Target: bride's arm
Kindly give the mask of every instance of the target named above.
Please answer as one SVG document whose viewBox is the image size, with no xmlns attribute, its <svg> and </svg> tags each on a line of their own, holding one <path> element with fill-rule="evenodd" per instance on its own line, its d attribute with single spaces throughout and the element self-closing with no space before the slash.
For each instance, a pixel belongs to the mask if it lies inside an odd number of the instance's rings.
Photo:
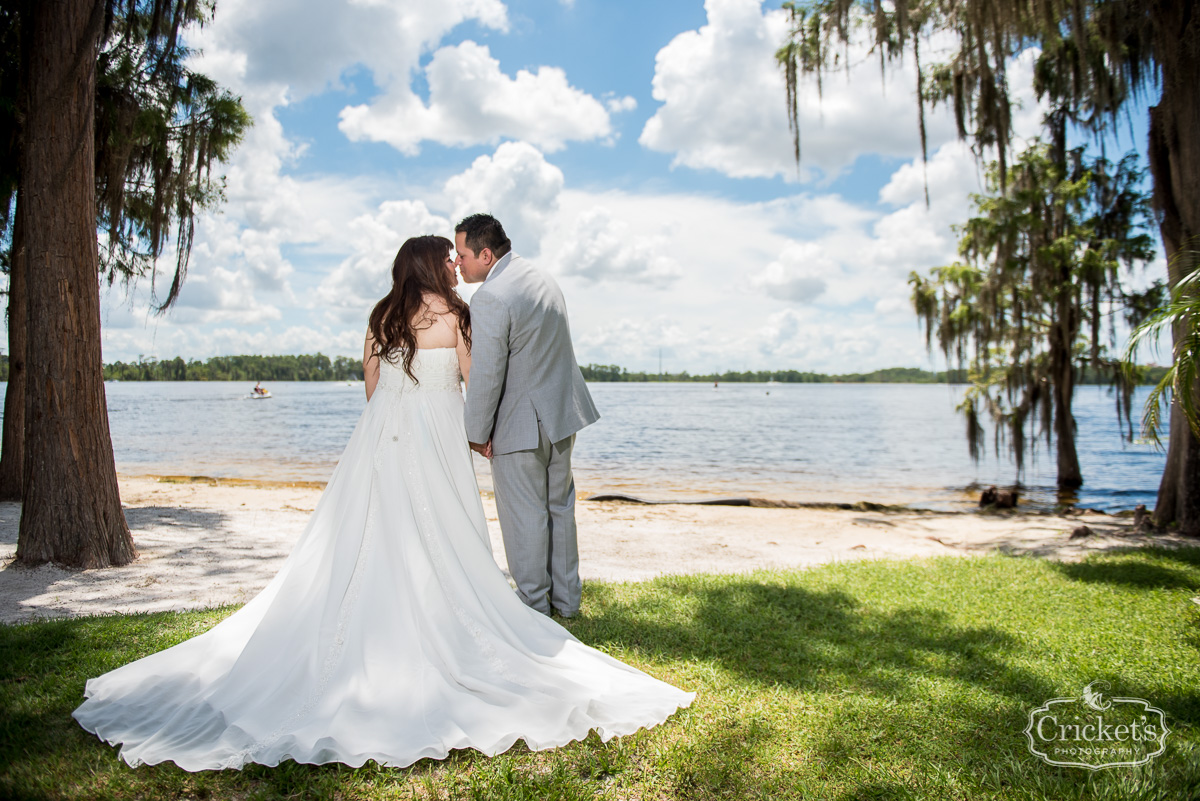
<svg viewBox="0 0 1200 801">
<path fill-rule="evenodd" d="M 374 339 L 368 330 L 364 345 L 363 365 L 364 369 L 364 378 L 367 400 L 371 399 L 379 378 L 379 361 L 374 352 Z"/>
<path fill-rule="evenodd" d="M 471 353 L 462 336 L 461 330 L 457 329 L 457 319 L 455 324 L 458 337 L 457 339 L 456 348 L 460 369 L 465 385 L 469 387 L 471 364 Z M 491 459 L 493 454 L 490 440 L 481 448 L 469 443 L 472 450 L 476 450 L 487 459 Z"/>
<path fill-rule="evenodd" d="M 458 326 L 458 318 L 451 316 L 456 334 L 457 338 L 456 343 L 456 350 L 461 374 L 466 385 L 469 386 L 471 365 L 471 353 L 465 342 L 461 331 Z"/>
</svg>

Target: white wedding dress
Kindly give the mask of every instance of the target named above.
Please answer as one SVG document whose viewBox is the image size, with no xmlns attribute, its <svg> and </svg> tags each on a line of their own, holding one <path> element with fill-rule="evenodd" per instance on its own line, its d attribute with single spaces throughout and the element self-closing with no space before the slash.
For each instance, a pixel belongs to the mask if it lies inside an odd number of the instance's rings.
<svg viewBox="0 0 1200 801">
<path fill-rule="evenodd" d="M 493 756 L 522 739 L 533 750 L 563 745 L 596 730 L 604 740 L 658 724 L 695 697 L 585 645 L 552 620 L 523 605 L 494 561 L 464 430 L 463 403 L 455 350 L 420 349 L 412 362 L 418 385 L 399 367 L 383 362 L 378 384 L 306 528 L 278 574 L 252 601 L 206 633 L 86 682 L 85 702 L 72 713 L 84 728 L 121 747 L 120 756 L 132 766 L 170 761 L 190 771 L 282 762 L 407 765 L 423 758 L 443 758 L 453 749 L 472 748 Z"/>
</svg>

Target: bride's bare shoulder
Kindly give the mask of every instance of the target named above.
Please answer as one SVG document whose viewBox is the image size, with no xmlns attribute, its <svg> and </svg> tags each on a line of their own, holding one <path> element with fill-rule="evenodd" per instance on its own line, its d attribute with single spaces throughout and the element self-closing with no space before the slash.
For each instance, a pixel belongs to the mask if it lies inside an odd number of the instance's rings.
<svg viewBox="0 0 1200 801">
<path fill-rule="evenodd" d="M 453 347 L 456 341 L 459 322 L 457 313 L 446 300 L 432 293 L 426 293 L 423 297 L 422 307 L 414 324 L 418 347 Z"/>
<path fill-rule="evenodd" d="M 459 318 L 459 312 L 448 303 L 445 299 L 435 295 L 427 295 L 425 298 L 424 309 L 427 316 L 433 318 L 455 325 L 457 325 Z"/>
</svg>

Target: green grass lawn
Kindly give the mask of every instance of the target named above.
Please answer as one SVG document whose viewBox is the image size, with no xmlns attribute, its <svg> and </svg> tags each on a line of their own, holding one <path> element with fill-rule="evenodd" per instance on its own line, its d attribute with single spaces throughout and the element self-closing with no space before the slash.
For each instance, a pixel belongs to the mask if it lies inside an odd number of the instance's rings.
<svg viewBox="0 0 1200 801">
<path fill-rule="evenodd" d="M 69 713 L 82 699 L 84 680 L 204 631 L 232 610 L 76 619 L 0 627 L 0 799 L 110 798 L 213 799 L 235 798 L 722 799 L 1200 799 L 1200 605 L 1200 547 L 1178 550 L 1151 549 L 1097 556 L 1077 565 L 1007 557 L 837 564 L 807 570 L 758 572 L 750 575 L 670 577 L 642 583 L 585 585 L 583 616 L 568 623 L 579 639 L 698 695 L 694 705 L 655 729 L 603 744 L 595 735 L 559 750 L 531 753 L 520 746 L 491 759 L 470 751 L 403 769 L 299 765 L 189 774 L 169 764 L 129 769 L 109 747 L 75 725 Z M 1030 710 L 1096 680 L 1108 681 L 1111 694 L 1143 698 L 1166 712 L 1171 731 L 1166 752 L 1146 766 L 1096 771 L 1048 766 L 1028 752 L 1024 732 Z"/>
</svg>

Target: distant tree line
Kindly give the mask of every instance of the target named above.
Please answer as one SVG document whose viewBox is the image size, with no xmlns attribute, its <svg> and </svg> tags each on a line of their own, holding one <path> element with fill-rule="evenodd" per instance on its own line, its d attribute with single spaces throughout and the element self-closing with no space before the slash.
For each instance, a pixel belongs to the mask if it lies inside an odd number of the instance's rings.
<svg viewBox="0 0 1200 801">
<path fill-rule="evenodd" d="M 252 355 L 213 357 L 203 362 L 196 360 L 184 361 L 180 356 L 170 360 L 143 359 L 132 363 L 116 362 L 104 366 L 104 380 L 137 381 L 325 381 L 363 380 L 362 360 L 340 356 L 332 358 L 319 353 L 314 355 Z M 928 371 L 917 368 L 888 368 L 867 373 L 831 374 L 792 370 L 780 371 L 730 371 L 708 374 L 631 372 L 621 366 L 589 364 L 580 368 L 585 380 L 595 382 L 688 382 L 765 383 L 771 381 L 782 383 L 866 383 L 965 384 L 967 378 L 965 370 Z M 1141 384 L 1154 384 L 1161 380 L 1168 367 L 1144 366 Z M 1107 384 L 1108 377 L 1099 371 L 1083 370 L 1081 384 Z M 0 381 L 8 381 L 8 357 L 0 354 Z"/>
<path fill-rule="evenodd" d="M 212 357 L 205 361 L 193 360 L 185 362 L 180 356 L 169 360 L 145 359 L 130 363 L 118 362 L 104 366 L 104 380 L 135 381 L 332 381 L 360 380 L 364 377 L 361 360 L 340 356 L 332 358 L 319 353 L 314 355 L 249 355 Z M 2 372 L 7 373 L 7 364 L 3 364 Z"/>
<path fill-rule="evenodd" d="M 678 373 L 661 373 L 631 372 L 621 366 L 589 364 L 580 368 L 586 381 L 599 382 L 722 382 L 731 383 L 752 382 L 763 383 L 771 381 L 782 383 L 867 383 L 968 384 L 967 370 L 929 371 L 917 368 L 888 368 L 866 373 L 855 373 L 835 375 L 792 370 L 780 371 L 727 371 L 722 373 L 692 374 L 686 371 Z M 1081 372 L 1079 384 L 1109 384 L 1111 378 L 1097 370 L 1086 369 Z M 1143 367 L 1142 383 L 1153 384 L 1160 380 L 1168 368 L 1156 366 Z"/>
</svg>

